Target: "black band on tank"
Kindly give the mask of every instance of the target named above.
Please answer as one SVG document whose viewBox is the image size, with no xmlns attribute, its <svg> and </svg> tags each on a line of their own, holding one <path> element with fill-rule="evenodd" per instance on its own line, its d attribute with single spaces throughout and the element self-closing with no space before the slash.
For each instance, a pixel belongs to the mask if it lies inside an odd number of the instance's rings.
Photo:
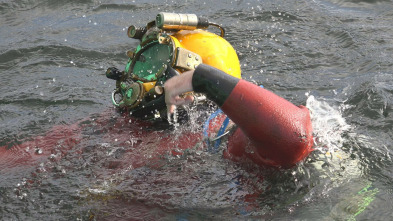
<svg viewBox="0 0 393 221">
<path fill-rule="evenodd" d="M 220 70 L 205 64 L 200 64 L 195 70 L 193 75 L 192 82 L 193 88 L 195 92 L 205 93 L 208 98 L 216 103 L 221 107 L 230 94 L 238 82 L 240 80 Z"/>
</svg>

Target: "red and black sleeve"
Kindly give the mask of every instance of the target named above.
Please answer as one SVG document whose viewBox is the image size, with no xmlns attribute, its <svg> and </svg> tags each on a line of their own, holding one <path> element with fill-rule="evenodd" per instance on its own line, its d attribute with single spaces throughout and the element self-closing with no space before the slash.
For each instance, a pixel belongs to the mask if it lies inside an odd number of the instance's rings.
<svg viewBox="0 0 393 221">
<path fill-rule="evenodd" d="M 228 144 L 228 153 L 238 157 L 246 156 L 258 164 L 270 165 L 286 167 L 292 166 L 306 157 L 312 150 L 313 141 L 311 121 L 309 112 L 307 108 L 303 106 L 297 106 L 273 93 L 250 82 L 233 77 L 213 67 L 207 65 L 201 64 L 195 70 L 192 81 L 193 87 L 195 92 L 205 93 L 207 97 L 219 105 L 232 121 L 236 123 L 241 130 L 234 133 L 238 138 L 237 140 Z M 250 143 L 252 147 L 247 147 Z M 251 152 L 248 150 L 254 148 Z"/>
</svg>

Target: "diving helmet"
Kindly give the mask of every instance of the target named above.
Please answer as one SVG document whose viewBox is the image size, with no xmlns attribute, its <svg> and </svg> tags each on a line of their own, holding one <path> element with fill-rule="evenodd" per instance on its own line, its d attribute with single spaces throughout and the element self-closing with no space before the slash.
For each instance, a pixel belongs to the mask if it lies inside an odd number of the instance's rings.
<svg viewBox="0 0 393 221">
<path fill-rule="evenodd" d="M 225 31 L 220 25 L 210 22 L 206 18 L 197 16 L 193 14 L 182 14 L 161 12 L 157 15 L 155 20 L 150 22 L 144 27 L 137 27 L 132 25 L 128 28 L 127 35 L 131 38 L 140 40 L 140 43 L 135 50 L 126 52 L 129 59 L 124 71 L 121 71 L 115 68 L 108 68 L 106 76 L 111 79 L 116 80 L 116 87 L 112 93 L 112 102 L 116 107 L 129 110 L 132 115 L 143 118 L 150 118 L 153 116 L 165 116 L 166 110 L 164 91 L 163 86 L 166 80 L 174 76 L 181 74 L 185 71 L 192 70 L 202 63 L 212 66 L 223 71 L 228 74 L 237 78 L 241 78 L 240 64 L 236 53 L 232 46 L 224 39 Z M 206 30 L 210 26 L 214 26 L 219 28 L 221 32 L 221 37 L 215 34 Z M 194 97 L 196 102 L 204 100 L 204 96 L 190 92 Z"/>
</svg>

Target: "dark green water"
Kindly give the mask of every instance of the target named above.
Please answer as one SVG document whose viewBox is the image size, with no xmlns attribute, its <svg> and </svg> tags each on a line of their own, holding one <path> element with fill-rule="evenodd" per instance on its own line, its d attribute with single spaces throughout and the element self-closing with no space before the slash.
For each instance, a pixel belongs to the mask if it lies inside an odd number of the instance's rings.
<svg viewBox="0 0 393 221">
<path fill-rule="evenodd" d="M 193 149 L 181 157 L 169 157 L 162 167 L 125 168 L 114 172 L 108 168 L 108 158 L 122 154 L 122 148 L 113 135 L 107 135 L 113 126 L 108 122 L 102 128 L 90 126 L 82 131 L 83 142 L 79 143 L 55 160 L 60 147 L 42 162 L 23 167 L 13 161 L 0 163 L 0 217 L 4 220 L 251 220 L 391 220 L 393 212 L 393 1 L 354 0 L 350 1 L 328 0 L 300 1 L 176 1 L 108 1 L 2 0 L 0 4 L 0 146 L 18 144 L 38 135 L 43 135 L 55 125 L 67 126 L 86 118 L 86 125 L 93 125 L 101 112 L 108 111 L 113 120 L 121 116 L 111 108 L 110 94 L 115 84 L 104 76 L 106 68 L 112 66 L 123 68 L 127 60 L 125 52 L 136 47 L 138 42 L 127 37 L 126 32 L 129 25 L 143 26 L 161 12 L 195 13 L 206 16 L 227 29 L 226 38 L 238 52 L 244 78 L 259 83 L 296 104 L 308 105 L 313 114 L 313 124 L 317 137 L 315 151 L 301 166 L 285 171 L 250 168 L 246 169 L 224 159 L 221 155 Z M 15 159 L 24 154 L 15 152 Z"/>
</svg>

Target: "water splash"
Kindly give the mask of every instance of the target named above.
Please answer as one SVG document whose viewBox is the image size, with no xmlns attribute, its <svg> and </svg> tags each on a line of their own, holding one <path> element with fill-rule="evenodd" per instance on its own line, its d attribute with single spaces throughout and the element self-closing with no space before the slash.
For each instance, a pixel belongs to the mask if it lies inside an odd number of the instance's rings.
<svg viewBox="0 0 393 221">
<path fill-rule="evenodd" d="M 330 152 L 334 152 L 340 150 L 343 144 L 344 140 L 343 136 L 345 132 L 348 132 L 351 127 L 345 120 L 341 114 L 339 110 L 331 106 L 326 102 L 317 100 L 314 96 L 310 95 L 307 100 L 306 106 L 310 111 L 311 115 L 311 119 L 314 133 L 314 137 L 316 137 L 316 142 L 315 149 L 324 152 L 322 153 Z"/>
<path fill-rule="evenodd" d="M 316 196 L 328 196 L 330 191 L 336 186 L 340 185 L 346 179 L 357 177 L 360 172 L 357 166 L 358 161 L 354 160 L 350 158 L 350 153 L 343 151 L 343 147 L 347 141 L 346 135 L 350 134 L 351 130 L 351 125 L 347 124 L 340 111 L 340 107 L 331 106 L 328 102 L 319 100 L 312 95 L 306 94 L 308 97 L 306 105 L 310 111 L 314 137 L 314 147 L 315 151 L 310 155 L 309 159 L 297 167 L 293 173 L 296 185 L 296 191 L 306 186 L 311 191 L 302 199 L 306 202 L 314 200 Z"/>
<path fill-rule="evenodd" d="M 177 108 L 175 106 L 174 111 L 173 113 L 169 113 L 168 111 L 167 115 L 167 119 L 169 124 L 174 126 L 175 127 L 175 131 L 179 125 L 178 120 Z"/>
</svg>

